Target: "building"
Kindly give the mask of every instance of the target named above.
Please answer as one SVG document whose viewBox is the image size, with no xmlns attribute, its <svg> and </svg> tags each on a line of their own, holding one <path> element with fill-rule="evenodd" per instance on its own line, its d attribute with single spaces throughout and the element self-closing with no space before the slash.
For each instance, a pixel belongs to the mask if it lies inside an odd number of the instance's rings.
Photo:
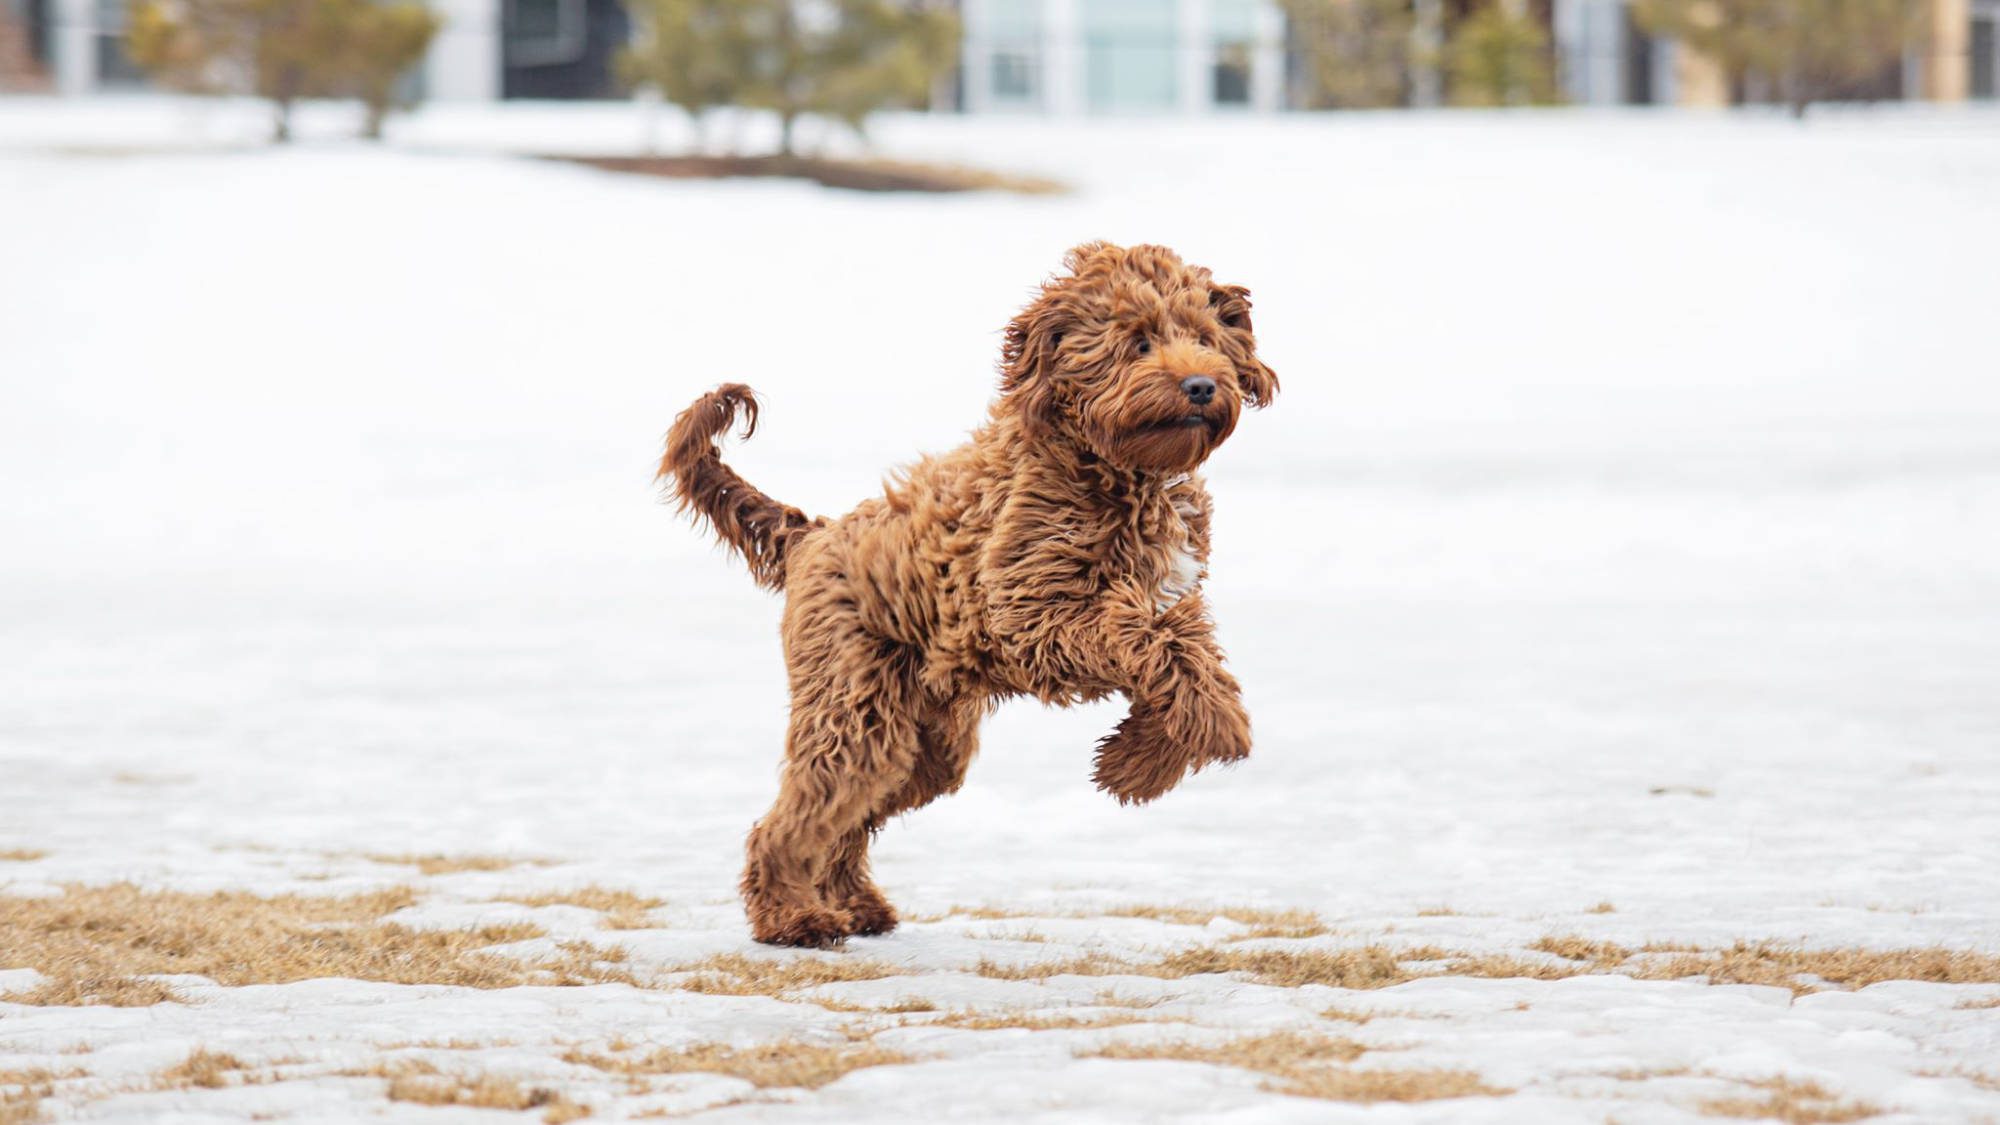
<svg viewBox="0 0 2000 1125">
<path fill-rule="evenodd" d="M 1048 114 L 1198 112 L 1234 109 L 1273 111 L 1283 107 L 1285 53 L 1282 12 L 1266 0 L 963 0 L 960 106 L 967 112 L 1036 112 Z"/>
<path fill-rule="evenodd" d="M 960 0 L 964 32 L 958 81 L 937 100 L 968 112 L 1067 115 L 1275 111 L 1285 106 L 1287 53 L 1284 15 L 1272 0 Z M 417 80 L 424 97 L 440 100 L 615 97 L 610 62 L 631 31 L 630 19 L 620 0 L 431 0 L 445 21 Z M 1738 97 L 1716 68 L 1701 57 L 1645 35 L 1632 19 L 1627 0 L 1534 0 L 1527 8 L 1550 25 L 1563 97 L 1574 104 L 1725 105 Z M 122 48 L 125 0 L 0 0 L 0 90 L 52 88 L 71 95 L 143 84 Z M 1921 0 L 1932 32 L 1925 46 L 1853 92 L 1856 97 L 1949 101 L 2000 96 L 2000 0 Z M 1471 1 L 1447 0 L 1443 8 L 1457 10 Z"/>
<path fill-rule="evenodd" d="M 1551 21 L 1563 94 L 1568 102 L 1587 105 L 1652 104 L 1694 106 L 1726 106 L 1746 92 L 1732 90 L 1725 76 L 1708 61 L 1669 42 L 1648 37 L 1633 21 L 1627 0 L 1554 0 Z M 1917 36 L 1922 43 L 1876 79 L 1856 85 L 1850 96 L 1874 100 L 1924 100 L 1949 102 L 2000 97 L 1995 78 L 2000 69 L 2000 0 L 1918 0 L 1928 34 Z"/>
</svg>

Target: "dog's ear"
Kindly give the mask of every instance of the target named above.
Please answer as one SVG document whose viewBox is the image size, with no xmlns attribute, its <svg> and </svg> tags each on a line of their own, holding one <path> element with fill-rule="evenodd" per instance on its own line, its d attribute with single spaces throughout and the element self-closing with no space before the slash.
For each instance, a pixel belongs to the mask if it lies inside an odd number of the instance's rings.
<svg viewBox="0 0 2000 1125">
<path fill-rule="evenodd" d="M 1002 395 L 1014 405 L 1022 420 L 1025 434 L 1031 438 L 1043 436 L 1053 424 L 1056 402 L 1056 384 L 1060 373 L 1059 354 L 1065 333 L 1072 327 L 1072 319 L 1055 305 L 1053 290 L 1047 290 L 1009 323 L 1005 331 L 1002 355 Z"/>
<path fill-rule="evenodd" d="M 1210 304 L 1228 332 L 1231 346 L 1225 349 L 1236 368 L 1246 401 L 1250 406 L 1259 408 L 1269 405 L 1279 388 L 1278 375 L 1257 357 L 1250 313 L 1249 289 L 1238 285 L 1217 285 L 1210 290 Z"/>
</svg>

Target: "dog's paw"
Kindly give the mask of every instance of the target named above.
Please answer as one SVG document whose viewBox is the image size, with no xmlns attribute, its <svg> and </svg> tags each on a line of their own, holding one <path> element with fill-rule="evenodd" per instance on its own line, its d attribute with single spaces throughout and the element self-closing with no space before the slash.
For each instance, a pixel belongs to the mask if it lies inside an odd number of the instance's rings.
<svg viewBox="0 0 2000 1125">
<path fill-rule="evenodd" d="M 1187 750 L 1170 739 L 1157 713 L 1137 705 L 1113 733 L 1100 741 L 1096 750 L 1093 780 L 1097 788 L 1114 796 L 1121 804 L 1148 803 L 1173 788 L 1185 774 L 1191 762 Z"/>
<path fill-rule="evenodd" d="M 845 904 L 850 918 L 849 936 L 875 936 L 891 932 L 899 925 L 899 918 L 894 908 L 884 900 L 876 899 L 859 899 Z"/>
<path fill-rule="evenodd" d="M 752 937 L 762 944 L 808 948 L 829 948 L 839 945 L 853 930 L 851 921 L 844 913 L 821 908 L 807 908 L 773 913 L 752 920 Z"/>
</svg>

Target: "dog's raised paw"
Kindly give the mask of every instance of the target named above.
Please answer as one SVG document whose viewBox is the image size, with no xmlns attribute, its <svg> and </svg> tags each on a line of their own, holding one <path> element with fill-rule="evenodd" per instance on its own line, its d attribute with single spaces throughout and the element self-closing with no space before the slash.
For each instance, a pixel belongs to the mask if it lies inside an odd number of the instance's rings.
<svg viewBox="0 0 2000 1125">
<path fill-rule="evenodd" d="M 1169 741 L 1157 715 L 1148 709 L 1136 706 L 1115 731 L 1100 742 L 1097 748 L 1093 780 L 1098 788 L 1116 797 L 1121 804 L 1149 803 L 1173 788 L 1187 772 L 1190 762 L 1186 751 Z"/>
</svg>

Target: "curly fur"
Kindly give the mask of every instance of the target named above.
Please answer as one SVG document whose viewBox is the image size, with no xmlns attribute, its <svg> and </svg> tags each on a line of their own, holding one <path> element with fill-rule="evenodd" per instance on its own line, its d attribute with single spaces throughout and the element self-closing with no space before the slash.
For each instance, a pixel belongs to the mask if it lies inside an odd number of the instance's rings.
<svg viewBox="0 0 2000 1125">
<path fill-rule="evenodd" d="M 1235 429 L 1242 407 L 1268 404 L 1279 380 L 1256 356 L 1247 289 L 1221 284 L 1162 246 L 1080 245 L 1005 331 L 1000 394 L 968 444 L 905 469 L 883 494 L 834 521 L 812 519 L 754 489 L 721 462 L 715 443 L 741 411 L 754 429 L 757 405 L 748 388 L 731 383 L 701 398 L 674 422 L 660 470 L 681 502 L 745 559 L 759 584 L 786 592 L 782 631 L 792 697 L 785 766 L 776 803 L 750 832 L 741 888 L 757 941 L 816 947 L 894 928 L 897 916 L 868 875 L 867 845 L 887 819 L 958 789 L 976 749 L 978 723 L 1001 699 L 1029 695 L 1055 706 L 1125 695 L 1130 713 L 1096 748 L 1094 782 L 1123 803 L 1151 801 L 1206 764 L 1238 761 L 1250 752 L 1250 725 L 1198 588 L 1209 555 L 1210 498 L 1195 470 Z M 1195 408 L 1180 383 L 1195 374 L 1215 380 L 1215 400 Z"/>
</svg>

